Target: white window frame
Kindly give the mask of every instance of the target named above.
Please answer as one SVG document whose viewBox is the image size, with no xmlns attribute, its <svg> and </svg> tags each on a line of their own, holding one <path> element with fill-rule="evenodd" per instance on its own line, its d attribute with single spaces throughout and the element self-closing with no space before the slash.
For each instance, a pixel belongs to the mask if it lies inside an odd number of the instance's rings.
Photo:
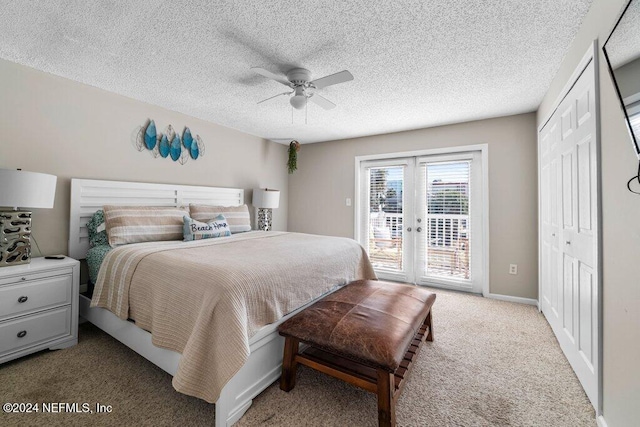
<svg viewBox="0 0 640 427">
<path fill-rule="evenodd" d="M 469 152 L 473 151 L 480 152 L 480 160 L 482 167 L 481 179 L 482 197 L 482 219 L 481 223 L 482 249 L 482 295 L 486 297 L 490 296 L 489 271 L 489 196 L 488 173 L 489 151 L 488 143 L 480 144 L 401 152 L 385 153 L 369 155 L 356 156 L 354 168 L 355 173 L 354 212 L 354 239 L 359 242 L 361 241 L 361 225 L 360 223 L 362 206 L 361 173 L 362 162 L 380 161 L 391 160 L 400 158 L 419 157 L 450 154 L 454 155 L 458 153 Z"/>
</svg>

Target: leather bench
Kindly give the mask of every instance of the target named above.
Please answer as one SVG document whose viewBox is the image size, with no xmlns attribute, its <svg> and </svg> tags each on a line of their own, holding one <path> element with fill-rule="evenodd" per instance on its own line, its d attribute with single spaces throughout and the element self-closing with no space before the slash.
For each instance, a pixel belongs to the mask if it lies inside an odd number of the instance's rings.
<svg viewBox="0 0 640 427">
<path fill-rule="evenodd" d="M 280 388 L 285 391 L 291 391 L 295 386 L 297 366 L 303 364 L 377 394 L 378 398 L 378 417 L 380 426 L 395 426 L 395 405 L 409 372 L 424 341 L 433 341 L 431 311 L 436 295 L 420 287 L 382 281 L 360 280 L 351 283 L 318 301 L 279 326 L 279 334 L 285 337 L 284 357 Z M 300 343 L 306 344 L 304 349 L 300 351 Z"/>
</svg>

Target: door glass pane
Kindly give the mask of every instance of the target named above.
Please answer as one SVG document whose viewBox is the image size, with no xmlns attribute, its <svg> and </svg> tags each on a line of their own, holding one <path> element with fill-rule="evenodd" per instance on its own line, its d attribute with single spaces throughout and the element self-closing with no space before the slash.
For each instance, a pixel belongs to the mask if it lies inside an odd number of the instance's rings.
<svg viewBox="0 0 640 427">
<path fill-rule="evenodd" d="M 460 280 L 468 280 L 471 276 L 471 253 L 470 249 L 471 233 L 469 212 L 470 206 L 470 177 L 471 161 L 463 161 L 428 163 L 423 165 L 426 193 L 424 199 L 427 205 L 423 207 L 426 213 L 424 230 L 421 236 L 424 245 L 426 259 L 421 264 L 425 266 L 424 276 L 428 276 Z"/>
<path fill-rule="evenodd" d="M 404 271 L 403 246 L 403 206 L 404 176 L 405 166 L 368 167 L 368 229 L 367 227 L 369 257 L 375 269 L 400 272 Z"/>
</svg>

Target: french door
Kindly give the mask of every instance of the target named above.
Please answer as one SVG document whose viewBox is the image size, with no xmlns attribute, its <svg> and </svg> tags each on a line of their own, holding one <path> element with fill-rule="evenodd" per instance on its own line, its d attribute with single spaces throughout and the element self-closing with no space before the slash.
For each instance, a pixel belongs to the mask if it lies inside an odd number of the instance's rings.
<svg viewBox="0 0 640 427">
<path fill-rule="evenodd" d="M 481 152 L 469 152 L 365 161 L 360 163 L 360 201 L 358 222 L 359 241 L 367 251 L 376 272 L 380 278 L 411 283 L 451 288 L 473 292 L 481 292 L 483 287 L 483 243 L 482 220 L 483 208 L 481 163 Z"/>
</svg>

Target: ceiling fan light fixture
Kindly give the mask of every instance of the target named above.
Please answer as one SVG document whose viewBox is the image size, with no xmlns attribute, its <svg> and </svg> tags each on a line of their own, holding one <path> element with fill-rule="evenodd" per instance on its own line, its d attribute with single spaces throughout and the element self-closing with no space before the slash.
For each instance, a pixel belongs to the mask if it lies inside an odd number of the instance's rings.
<svg viewBox="0 0 640 427">
<path fill-rule="evenodd" d="M 294 91 L 292 92 L 285 92 L 268 98 L 258 102 L 258 104 L 285 95 L 292 95 L 289 100 L 290 104 L 294 109 L 301 110 L 306 107 L 309 99 L 313 102 L 326 110 L 336 108 L 335 104 L 320 95 L 316 93 L 316 89 L 321 89 L 326 87 L 353 80 L 353 76 L 350 72 L 346 70 L 317 79 L 311 81 L 311 72 L 303 68 L 292 68 L 286 75 L 286 79 L 267 70 L 259 67 L 253 67 L 250 69 L 258 74 L 281 83 Z"/>
<path fill-rule="evenodd" d="M 307 101 L 307 97 L 303 94 L 296 94 L 290 98 L 290 103 L 293 108 L 300 110 L 304 108 L 305 106 Z"/>
<path fill-rule="evenodd" d="M 296 95 L 290 98 L 290 103 L 293 108 L 300 110 L 304 108 L 306 104 L 306 96 L 302 95 Z"/>
</svg>

